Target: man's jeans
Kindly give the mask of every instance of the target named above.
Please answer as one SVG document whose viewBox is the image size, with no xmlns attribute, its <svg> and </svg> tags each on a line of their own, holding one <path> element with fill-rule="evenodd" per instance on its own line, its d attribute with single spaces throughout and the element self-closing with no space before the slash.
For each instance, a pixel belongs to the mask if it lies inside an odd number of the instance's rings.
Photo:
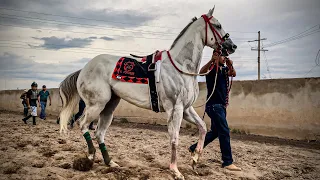
<svg viewBox="0 0 320 180">
<path fill-rule="evenodd" d="M 41 119 L 45 119 L 46 115 L 45 111 L 46 107 L 46 102 L 42 101 L 40 101 L 41 110 L 40 117 Z"/>
<path fill-rule="evenodd" d="M 28 108 L 26 103 L 23 103 L 24 109 L 24 116 L 26 117 L 28 114 Z"/>
<path fill-rule="evenodd" d="M 204 147 L 205 147 L 211 142 L 218 137 L 219 138 L 220 148 L 222 154 L 222 158 L 223 162 L 222 167 L 227 166 L 233 163 L 231 148 L 230 143 L 230 133 L 228 125 L 226 118 L 226 110 L 224 106 L 220 104 L 215 104 L 211 105 L 207 105 L 206 108 L 206 112 L 211 119 L 211 130 L 207 133 L 205 138 Z M 190 148 L 190 149 L 193 153 L 195 149 L 197 144 L 193 144 Z"/>
</svg>

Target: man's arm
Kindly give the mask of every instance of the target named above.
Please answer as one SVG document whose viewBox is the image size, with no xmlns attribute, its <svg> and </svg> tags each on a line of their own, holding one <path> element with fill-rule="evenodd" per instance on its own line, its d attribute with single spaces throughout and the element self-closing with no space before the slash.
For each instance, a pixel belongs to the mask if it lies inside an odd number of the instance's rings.
<svg viewBox="0 0 320 180">
<path fill-rule="evenodd" d="M 26 95 L 26 99 L 27 107 L 30 108 L 30 91 L 28 91 Z"/>
<path fill-rule="evenodd" d="M 27 107 L 31 108 L 30 107 L 29 97 L 28 96 L 26 101 L 27 103 Z"/>
<path fill-rule="evenodd" d="M 227 65 L 229 70 L 228 72 L 228 76 L 235 77 L 236 77 L 236 71 L 233 66 L 233 61 L 229 59 L 227 59 L 226 62 Z"/>
<path fill-rule="evenodd" d="M 201 68 L 200 72 L 201 74 L 206 73 L 208 72 L 210 67 L 211 67 L 212 63 L 211 59 L 210 61 Z"/>
</svg>

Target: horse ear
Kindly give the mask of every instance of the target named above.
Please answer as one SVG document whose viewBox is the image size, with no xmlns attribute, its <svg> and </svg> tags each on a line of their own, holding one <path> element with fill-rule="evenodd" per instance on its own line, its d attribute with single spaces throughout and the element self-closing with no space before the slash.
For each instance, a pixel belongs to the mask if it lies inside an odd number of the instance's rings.
<svg viewBox="0 0 320 180">
<path fill-rule="evenodd" d="M 215 7 L 214 6 L 212 10 L 211 8 L 207 14 L 208 17 L 212 16 L 213 12 Z"/>
<path fill-rule="evenodd" d="M 215 4 L 212 10 L 212 14 L 214 12 L 215 6 Z"/>
<path fill-rule="evenodd" d="M 209 11 L 207 14 L 208 17 L 212 16 L 211 10 L 212 11 L 210 8 Z"/>
</svg>

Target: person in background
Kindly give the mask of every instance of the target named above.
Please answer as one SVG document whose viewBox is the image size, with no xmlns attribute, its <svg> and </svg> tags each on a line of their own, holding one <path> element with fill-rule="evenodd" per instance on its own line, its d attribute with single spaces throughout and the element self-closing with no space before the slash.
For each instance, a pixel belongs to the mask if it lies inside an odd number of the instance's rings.
<svg viewBox="0 0 320 180">
<path fill-rule="evenodd" d="M 45 111 L 47 103 L 48 96 L 49 98 L 49 106 L 51 106 L 51 99 L 49 91 L 47 91 L 46 86 L 47 85 L 43 85 L 42 88 L 43 89 L 39 92 L 40 100 L 40 105 L 41 109 L 40 118 L 41 119 L 45 120 L 46 119 L 46 115 Z"/>
<path fill-rule="evenodd" d="M 22 119 L 23 120 L 25 124 L 27 124 L 27 120 L 31 117 L 33 118 L 33 125 L 36 125 L 37 109 L 37 100 L 39 104 L 40 103 L 40 99 L 38 95 L 38 91 L 37 88 L 38 86 L 36 82 L 34 82 L 31 84 L 31 88 L 27 93 L 27 101 L 26 99 L 28 109 L 31 109 L 31 114 L 28 116 Z"/>
<path fill-rule="evenodd" d="M 22 104 L 24 107 L 24 117 L 27 117 L 28 113 L 28 107 L 26 101 L 27 97 L 27 93 L 28 91 L 26 88 L 22 94 L 21 93 L 20 99 L 22 99 Z"/>
<path fill-rule="evenodd" d="M 78 120 L 82 115 L 84 111 L 86 106 L 84 101 L 81 99 L 80 98 L 79 105 L 79 110 L 77 114 L 75 115 L 74 120 L 73 118 L 70 125 L 72 129 L 73 127 L 74 122 Z M 89 126 L 90 131 L 91 130 L 95 130 L 94 126 L 93 125 L 93 121 L 92 121 Z"/>
</svg>

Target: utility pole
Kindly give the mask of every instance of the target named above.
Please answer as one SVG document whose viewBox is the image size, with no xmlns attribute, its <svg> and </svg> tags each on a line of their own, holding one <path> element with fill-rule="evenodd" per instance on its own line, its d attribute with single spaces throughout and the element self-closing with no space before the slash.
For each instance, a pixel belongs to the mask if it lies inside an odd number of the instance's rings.
<svg viewBox="0 0 320 180">
<path fill-rule="evenodd" d="M 258 31 L 258 38 L 257 40 L 247 41 L 249 42 L 253 42 L 258 41 L 258 48 L 251 48 L 252 51 L 258 51 L 258 80 L 260 80 L 260 51 L 269 51 L 267 50 L 266 50 L 260 47 L 260 44 L 261 40 L 268 40 L 265 38 L 261 39 L 260 35 L 260 31 Z"/>
</svg>

